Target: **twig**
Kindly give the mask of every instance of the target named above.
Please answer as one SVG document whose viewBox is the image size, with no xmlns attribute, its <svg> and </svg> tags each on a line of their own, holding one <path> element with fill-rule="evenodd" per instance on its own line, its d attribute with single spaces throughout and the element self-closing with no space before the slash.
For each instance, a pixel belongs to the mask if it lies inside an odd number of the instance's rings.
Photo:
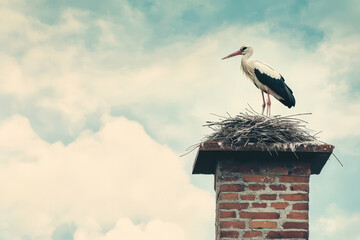
<svg viewBox="0 0 360 240">
<path fill-rule="evenodd" d="M 332 154 L 337 160 L 342 167 L 343 167 L 343 164 L 342 163 L 333 152 Z"/>
</svg>

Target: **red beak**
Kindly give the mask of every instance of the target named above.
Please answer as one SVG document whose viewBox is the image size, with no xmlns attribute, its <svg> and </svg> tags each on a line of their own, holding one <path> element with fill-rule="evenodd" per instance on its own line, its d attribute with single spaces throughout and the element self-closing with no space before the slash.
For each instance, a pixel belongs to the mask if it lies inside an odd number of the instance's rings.
<svg viewBox="0 0 360 240">
<path fill-rule="evenodd" d="M 223 60 L 234 56 L 241 55 L 242 53 L 242 51 L 240 50 L 238 51 L 233 53 L 221 59 Z"/>
</svg>

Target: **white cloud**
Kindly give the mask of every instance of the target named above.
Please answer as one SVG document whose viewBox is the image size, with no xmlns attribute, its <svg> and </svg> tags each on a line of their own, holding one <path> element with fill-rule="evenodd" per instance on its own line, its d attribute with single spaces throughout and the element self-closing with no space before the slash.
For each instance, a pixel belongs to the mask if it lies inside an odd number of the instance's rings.
<svg viewBox="0 0 360 240">
<path fill-rule="evenodd" d="M 346 212 L 340 208 L 334 203 L 333 203 L 328 206 L 326 216 L 322 216 L 317 219 L 315 219 L 314 224 L 310 225 L 310 233 L 311 239 L 351 239 L 358 240 L 360 239 L 360 235 L 357 228 L 360 224 L 360 212 L 354 212 L 350 213 Z"/>
<path fill-rule="evenodd" d="M 25 81 L 24 80 L 25 77 L 23 76 L 21 67 L 18 64 L 16 60 L 12 57 L 5 55 L 0 55 L 0 71 L 2 75 L 0 82 L 0 88 L 2 93 L 9 94 L 17 96 L 28 96 L 28 95 L 32 90 L 31 86 Z"/>
<path fill-rule="evenodd" d="M 192 186 L 180 160 L 168 147 L 158 144 L 145 133 L 141 125 L 123 118 L 113 118 L 106 115 L 103 119 L 103 127 L 97 132 L 85 131 L 78 139 L 66 146 L 60 143 L 49 144 L 40 139 L 32 130 L 27 119 L 20 116 L 15 116 L 0 125 L 0 152 L 5 155 L 0 164 L 0 191 L 4 197 L 0 198 L 0 236 L 6 239 L 20 239 L 25 235 L 38 239 L 49 239 L 55 228 L 63 223 L 74 223 L 80 227 L 76 233 L 78 239 L 98 230 L 96 226 L 104 227 L 118 222 L 102 239 L 111 239 L 113 235 L 124 236 L 128 234 L 135 236 L 149 235 L 150 240 L 159 229 L 159 234 L 167 234 L 171 229 L 179 233 L 179 239 L 205 239 L 208 231 L 204 225 L 213 221 L 213 198 L 206 193 Z M 139 221 L 145 226 L 145 230 L 134 225 L 132 230 L 125 231 L 127 225 L 131 224 L 129 219 Z M 93 224 L 87 233 L 89 227 L 86 219 L 90 219 Z M 168 230 L 161 230 L 161 224 Z"/>
<path fill-rule="evenodd" d="M 90 25 L 86 24 L 85 24 L 87 17 L 88 13 L 87 12 L 75 9 L 67 9 L 62 13 L 61 18 L 60 24 L 51 29 L 53 30 L 53 31 L 50 36 L 53 34 L 58 34 L 62 37 L 66 34 L 77 34 L 81 33 L 86 30 L 86 27 Z"/>
<path fill-rule="evenodd" d="M 89 220 L 83 224 L 79 226 L 77 230 L 74 235 L 74 240 L 106 240 L 123 239 L 136 240 L 140 239 L 145 240 L 165 240 L 169 239 L 180 240 L 185 240 L 185 234 L 182 228 L 175 224 L 167 223 L 157 219 L 151 221 L 144 226 L 135 225 L 128 219 L 119 219 L 116 223 L 115 227 L 109 231 L 105 234 L 102 234 L 99 226 L 93 221 Z"/>
</svg>

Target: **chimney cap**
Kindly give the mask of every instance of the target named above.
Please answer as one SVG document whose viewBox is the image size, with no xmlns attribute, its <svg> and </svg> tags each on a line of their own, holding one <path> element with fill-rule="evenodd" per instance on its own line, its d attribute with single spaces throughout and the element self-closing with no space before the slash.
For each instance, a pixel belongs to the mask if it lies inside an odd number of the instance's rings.
<svg viewBox="0 0 360 240">
<path fill-rule="evenodd" d="M 200 144 L 194 164 L 192 174 L 214 174 L 217 161 L 223 159 L 236 159 L 239 161 L 253 159 L 259 159 L 273 161 L 296 162 L 307 162 L 311 164 L 311 174 L 319 174 L 332 153 L 334 146 L 327 144 L 306 143 L 290 144 L 285 144 L 281 143 L 277 144 L 273 144 L 270 146 L 261 146 L 254 144 L 248 144 L 244 146 L 233 146 L 219 142 L 213 142 L 207 141 Z"/>
</svg>

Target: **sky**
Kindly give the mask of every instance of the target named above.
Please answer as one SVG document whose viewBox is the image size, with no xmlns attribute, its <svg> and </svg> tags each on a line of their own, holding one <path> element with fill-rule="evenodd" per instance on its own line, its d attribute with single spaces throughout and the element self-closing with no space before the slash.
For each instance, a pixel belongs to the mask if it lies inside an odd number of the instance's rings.
<svg viewBox="0 0 360 240">
<path fill-rule="evenodd" d="M 309 112 L 313 115 L 304 117 L 310 128 L 321 132 L 320 140 L 335 145 L 335 153 L 343 164 L 342 168 L 332 156 L 320 175 L 312 175 L 310 185 L 310 239 L 360 239 L 357 228 L 360 224 L 360 193 L 358 189 L 360 166 L 360 84 L 358 79 L 360 62 L 360 3 L 355 0 L 338 1 L 334 0 L 245 1 L 235 0 L 216 1 L 114 0 L 97 1 L 93 0 L 0 0 L 0 240 L 59 240 L 164 239 L 185 240 L 214 239 L 215 200 L 212 175 L 190 175 L 196 152 L 180 157 L 189 146 L 199 142 L 211 130 L 201 127 L 208 120 L 218 120 L 212 113 L 221 115 L 242 113 L 249 104 L 259 112 L 262 102 L 260 93 L 240 71 L 240 57 L 221 61 L 221 58 L 235 51 L 245 44 L 254 47 L 254 58 L 268 63 L 282 74 L 293 91 L 296 99 L 296 107 L 288 109 L 276 100 L 272 101 L 272 113 L 286 115 Z"/>
</svg>

